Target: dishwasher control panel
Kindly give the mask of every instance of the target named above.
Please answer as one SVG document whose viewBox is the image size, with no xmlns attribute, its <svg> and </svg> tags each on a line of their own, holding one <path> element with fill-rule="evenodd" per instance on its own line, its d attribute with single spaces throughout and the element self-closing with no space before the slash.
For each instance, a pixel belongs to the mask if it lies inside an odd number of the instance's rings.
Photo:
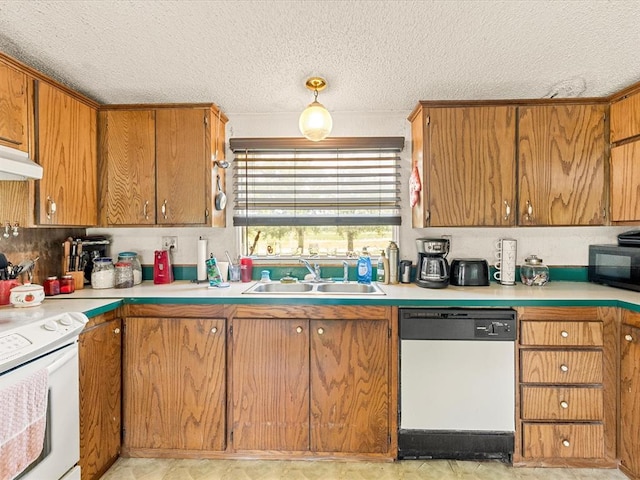
<svg viewBox="0 0 640 480">
<path fill-rule="evenodd" d="M 516 337 L 516 313 L 514 309 L 494 308 L 479 309 L 474 308 L 401 308 L 399 312 L 400 330 L 400 338 L 407 340 L 467 340 L 490 341 L 514 341 Z"/>
</svg>

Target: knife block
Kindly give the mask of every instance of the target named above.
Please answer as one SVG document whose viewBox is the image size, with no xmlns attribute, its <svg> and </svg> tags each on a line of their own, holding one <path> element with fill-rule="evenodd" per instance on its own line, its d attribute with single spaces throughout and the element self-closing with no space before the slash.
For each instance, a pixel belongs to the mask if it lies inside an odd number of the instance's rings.
<svg viewBox="0 0 640 480">
<path fill-rule="evenodd" d="M 70 275 L 73 277 L 74 281 L 74 286 L 75 290 L 79 290 L 84 289 L 84 271 L 71 271 L 69 272 L 65 272 L 64 275 Z"/>
</svg>

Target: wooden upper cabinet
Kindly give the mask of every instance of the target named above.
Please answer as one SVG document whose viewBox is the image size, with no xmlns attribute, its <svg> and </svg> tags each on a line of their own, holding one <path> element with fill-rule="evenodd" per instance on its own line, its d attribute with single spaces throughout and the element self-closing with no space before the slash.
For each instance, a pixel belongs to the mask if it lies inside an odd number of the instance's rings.
<svg viewBox="0 0 640 480">
<path fill-rule="evenodd" d="M 38 82 L 38 160 L 43 168 L 43 178 L 39 181 L 37 211 L 38 222 L 43 225 L 67 225 L 92 226 L 97 224 L 97 115 L 96 110 L 57 88 L 44 82 Z"/>
<path fill-rule="evenodd" d="M 100 139 L 100 202 L 101 224 L 108 225 L 154 225 L 156 221 L 156 204 L 155 181 L 156 168 L 155 157 L 155 110 L 106 110 L 99 113 Z"/>
<path fill-rule="evenodd" d="M 502 226 L 513 225 L 515 215 L 511 210 L 515 203 L 515 107 L 502 107 L 483 106 L 482 107 L 436 108 L 428 110 L 427 136 L 424 141 L 428 167 L 426 175 L 427 194 L 429 198 L 430 226 Z"/>
<path fill-rule="evenodd" d="M 613 143 L 640 135 L 640 91 L 620 100 L 612 103 L 610 109 L 610 141 Z"/>
<path fill-rule="evenodd" d="M 605 147 L 604 122 L 606 106 L 599 104 L 568 104 L 519 107 L 519 224 L 544 226 L 561 225 L 601 225 L 605 223 Z"/>
<path fill-rule="evenodd" d="M 183 109 L 160 109 L 156 111 L 156 127 L 157 201 L 158 205 L 157 224 L 165 224 L 206 225 L 210 211 L 207 207 L 211 203 L 207 199 L 212 198 L 211 183 L 211 160 L 206 158 L 208 136 L 205 110 L 185 108 Z"/>
<path fill-rule="evenodd" d="M 611 215 L 611 220 L 624 222 L 629 221 L 636 221 L 640 220 L 640 140 L 611 148 L 610 169 Z"/>
<path fill-rule="evenodd" d="M 30 88 L 31 80 L 26 74 L 0 61 L 0 144 L 27 152 L 29 151 Z"/>
</svg>

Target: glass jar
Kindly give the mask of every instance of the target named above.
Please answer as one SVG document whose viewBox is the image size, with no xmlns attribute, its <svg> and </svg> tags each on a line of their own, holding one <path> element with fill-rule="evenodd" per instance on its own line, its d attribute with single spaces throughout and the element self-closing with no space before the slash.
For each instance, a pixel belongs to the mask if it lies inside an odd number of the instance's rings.
<svg viewBox="0 0 640 480">
<path fill-rule="evenodd" d="M 549 280 L 549 270 L 547 266 L 543 264 L 543 260 L 535 255 L 531 255 L 525 259 L 525 264 L 520 267 L 520 274 L 521 280 L 524 285 L 531 286 L 544 286 Z"/>
<path fill-rule="evenodd" d="M 93 289 L 100 289 L 113 288 L 115 279 L 114 266 L 111 257 L 98 257 L 93 260 L 93 267 L 91 277 L 91 284 Z"/>
<path fill-rule="evenodd" d="M 48 276 L 43 283 L 43 288 L 46 296 L 54 296 L 60 294 L 60 283 L 57 276 Z"/>
<path fill-rule="evenodd" d="M 114 267 L 115 267 L 115 271 L 114 288 L 128 288 L 133 287 L 134 283 L 133 275 L 133 271 L 131 263 L 127 262 L 117 262 Z"/>
<path fill-rule="evenodd" d="M 73 275 L 62 275 L 60 282 L 60 294 L 69 294 L 75 292 L 75 281 Z"/>
<path fill-rule="evenodd" d="M 139 285 L 142 281 L 142 269 L 141 264 L 137 255 L 135 252 L 120 252 L 118 255 L 118 262 L 130 263 L 132 268 L 133 276 L 133 285 Z"/>
</svg>

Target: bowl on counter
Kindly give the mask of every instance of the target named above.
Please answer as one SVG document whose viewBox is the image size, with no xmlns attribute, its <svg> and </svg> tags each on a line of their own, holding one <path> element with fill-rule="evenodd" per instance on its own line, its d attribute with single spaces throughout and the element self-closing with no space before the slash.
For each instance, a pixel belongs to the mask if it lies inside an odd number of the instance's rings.
<svg viewBox="0 0 640 480">
<path fill-rule="evenodd" d="M 452 260 L 450 270 L 450 284 L 456 286 L 489 286 L 489 268 L 488 263 L 485 259 L 473 258 L 457 258 Z"/>
<path fill-rule="evenodd" d="M 11 289 L 10 296 L 10 303 L 15 307 L 30 307 L 40 305 L 45 297 L 44 290 L 41 285 L 31 284 L 26 284 L 17 286 Z"/>
</svg>

